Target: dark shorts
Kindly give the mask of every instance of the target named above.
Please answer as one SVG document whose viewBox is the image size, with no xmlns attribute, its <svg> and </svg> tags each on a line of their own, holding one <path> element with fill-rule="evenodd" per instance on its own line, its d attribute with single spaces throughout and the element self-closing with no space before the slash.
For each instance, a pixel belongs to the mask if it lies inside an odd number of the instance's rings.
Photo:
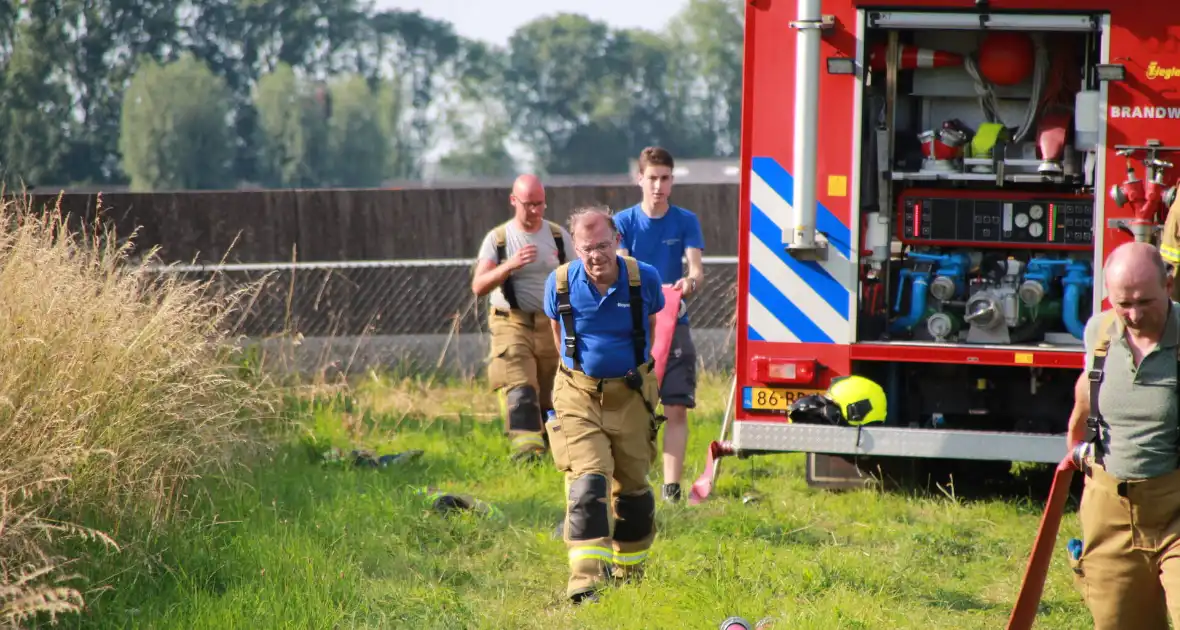
<svg viewBox="0 0 1180 630">
<path fill-rule="evenodd" d="M 695 393 L 697 385 L 697 353 L 691 337 L 689 324 L 679 323 L 674 332 L 668 356 L 665 372 L 660 392 L 661 400 L 664 405 L 682 405 L 688 408 L 695 408 Z"/>
</svg>

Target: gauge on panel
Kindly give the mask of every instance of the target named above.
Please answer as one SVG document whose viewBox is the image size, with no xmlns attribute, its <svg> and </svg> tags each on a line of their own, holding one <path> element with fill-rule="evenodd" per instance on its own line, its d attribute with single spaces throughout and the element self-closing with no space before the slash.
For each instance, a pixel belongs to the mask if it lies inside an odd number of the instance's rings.
<svg viewBox="0 0 1180 630">
<path fill-rule="evenodd" d="M 1044 232 L 1044 226 L 1040 223 L 1031 223 L 1028 228 L 1029 235 L 1035 238 L 1039 238 Z"/>
<path fill-rule="evenodd" d="M 1034 220 L 1039 220 L 1043 217 L 1044 211 L 1043 207 L 1039 205 L 1034 205 L 1030 207 L 1029 212 L 1030 217 Z"/>
<path fill-rule="evenodd" d="M 1029 224 L 1029 215 L 1022 213 L 1020 213 L 1015 216 L 1015 225 L 1019 228 L 1026 228 Z"/>
</svg>

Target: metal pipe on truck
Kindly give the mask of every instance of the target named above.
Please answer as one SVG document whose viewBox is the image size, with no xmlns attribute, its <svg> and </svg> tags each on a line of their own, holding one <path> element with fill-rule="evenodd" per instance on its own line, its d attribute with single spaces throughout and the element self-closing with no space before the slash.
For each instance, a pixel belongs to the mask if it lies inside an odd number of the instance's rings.
<svg viewBox="0 0 1180 630">
<path fill-rule="evenodd" d="M 789 249 L 811 250 L 816 247 L 815 238 L 817 206 L 816 190 L 817 178 L 819 87 L 821 29 L 821 0 L 798 0 L 795 91 L 794 101 L 796 109 L 794 119 L 792 225 L 784 229 L 784 240 Z"/>
</svg>

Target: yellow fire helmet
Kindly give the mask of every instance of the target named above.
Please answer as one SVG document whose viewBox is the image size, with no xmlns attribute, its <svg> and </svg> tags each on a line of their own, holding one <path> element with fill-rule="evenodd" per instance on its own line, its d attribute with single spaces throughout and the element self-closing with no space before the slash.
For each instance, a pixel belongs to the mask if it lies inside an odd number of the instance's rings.
<svg viewBox="0 0 1180 630">
<path fill-rule="evenodd" d="M 871 423 L 885 421 L 887 412 L 887 399 L 884 391 L 875 381 L 856 375 L 834 379 L 825 396 L 838 405 L 844 416 L 845 421 L 853 427 Z"/>
</svg>

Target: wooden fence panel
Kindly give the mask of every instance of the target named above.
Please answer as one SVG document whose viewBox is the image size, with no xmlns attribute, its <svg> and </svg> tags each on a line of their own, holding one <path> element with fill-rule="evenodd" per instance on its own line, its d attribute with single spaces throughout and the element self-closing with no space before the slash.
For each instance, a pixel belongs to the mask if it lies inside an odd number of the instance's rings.
<svg viewBox="0 0 1180 630">
<path fill-rule="evenodd" d="M 228 262 L 270 262 L 291 260 L 293 247 L 301 261 L 451 258 L 474 257 L 485 232 L 511 216 L 508 188 L 460 188 L 393 190 L 369 189 L 279 190 L 158 193 L 110 193 L 102 195 L 103 217 L 114 224 L 123 238 L 138 228 L 135 243 L 140 251 L 157 245 L 164 261 L 215 263 L 225 258 Z M 738 186 L 734 184 L 680 184 L 674 190 L 673 201 L 699 215 L 706 242 L 706 255 L 736 255 Z M 587 203 L 604 203 L 616 211 L 640 201 L 638 186 L 547 186 L 548 218 L 564 224 L 572 207 Z M 95 193 L 62 194 L 61 208 L 77 220 L 93 221 L 97 199 Z M 36 206 L 53 205 L 59 200 L 57 194 L 33 194 Z"/>
</svg>

